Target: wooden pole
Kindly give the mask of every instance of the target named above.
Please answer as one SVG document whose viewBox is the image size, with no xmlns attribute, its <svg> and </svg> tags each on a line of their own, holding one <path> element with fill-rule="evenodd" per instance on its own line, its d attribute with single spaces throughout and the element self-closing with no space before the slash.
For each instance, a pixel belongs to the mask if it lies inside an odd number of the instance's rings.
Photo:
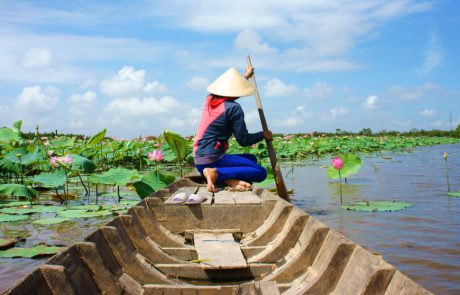
<svg viewBox="0 0 460 295">
<path fill-rule="evenodd" d="M 289 194 L 288 194 L 279 165 L 277 161 L 277 157 L 271 140 L 266 140 L 267 147 L 272 168 L 274 173 L 277 190 L 280 197 L 289 202 L 290 202 Z M 255 94 L 256 102 L 262 126 L 263 131 L 267 131 L 269 130 L 263 110 L 260 97 L 258 91 L 255 76 L 253 73 L 252 78 L 252 83 L 255 89 Z M 246 59 L 247 65 L 252 67 L 250 56 L 248 55 Z"/>
</svg>

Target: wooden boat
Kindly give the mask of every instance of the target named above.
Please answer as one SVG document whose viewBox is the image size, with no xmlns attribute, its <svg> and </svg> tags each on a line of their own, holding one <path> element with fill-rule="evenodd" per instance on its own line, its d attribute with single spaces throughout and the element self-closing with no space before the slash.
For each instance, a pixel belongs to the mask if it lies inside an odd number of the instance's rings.
<svg viewBox="0 0 460 295">
<path fill-rule="evenodd" d="M 207 192 L 202 178 L 190 175 L 153 194 L 128 211 L 127 215 L 120 215 L 88 236 L 84 242 L 78 242 L 66 250 L 54 256 L 4 293 L 7 294 L 205 294 L 418 294 L 431 294 L 388 263 L 379 255 L 368 251 L 294 206 L 264 189 L 255 187 L 250 192 L 229 192 L 224 190 L 214 194 Z M 197 205 L 170 204 L 171 195 L 178 192 L 206 194 L 208 198 L 204 203 Z"/>
</svg>

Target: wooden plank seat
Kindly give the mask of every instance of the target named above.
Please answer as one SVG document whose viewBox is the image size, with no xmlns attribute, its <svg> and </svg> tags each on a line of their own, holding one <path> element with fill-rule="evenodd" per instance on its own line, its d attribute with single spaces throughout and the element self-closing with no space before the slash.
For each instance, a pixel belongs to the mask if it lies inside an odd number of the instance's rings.
<svg viewBox="0 0 460 295">
<path fill-rule="evenodd" d="M 203 268 L 208 269 L 228 269 L 247 268 L 247 264 L 240 247 L 240 243 L 236 241 L 231 233 L 215 233 L 203 232 L 203 233 L 194 233 L 194 243 L 197 254 Z"/>
</svg>

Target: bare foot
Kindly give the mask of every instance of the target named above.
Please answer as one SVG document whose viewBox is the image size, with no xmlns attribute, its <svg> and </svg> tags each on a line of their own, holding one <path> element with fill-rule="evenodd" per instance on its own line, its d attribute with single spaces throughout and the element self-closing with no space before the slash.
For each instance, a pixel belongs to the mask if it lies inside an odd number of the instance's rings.
<svg viewBox="0 0 460 295">
<path fill-rule="evenodd" d="M 233 189 L 239 191 L 244 191 L 248 190 L 252 188 L 252 186 L 250 183 L 240 180 L 234 179 L 231 179 L 223 181 Z"/>
<path fill-rule="evenodd" d="M 217 179 L 217 169 L 215 168 L 205 168 L 203 171 L 203 175 L 204 175 L 207 181 L 207 190 L 210 192 L 216 192 L 217 190 L 215 186 L 215 183 Z"/>
</svg>

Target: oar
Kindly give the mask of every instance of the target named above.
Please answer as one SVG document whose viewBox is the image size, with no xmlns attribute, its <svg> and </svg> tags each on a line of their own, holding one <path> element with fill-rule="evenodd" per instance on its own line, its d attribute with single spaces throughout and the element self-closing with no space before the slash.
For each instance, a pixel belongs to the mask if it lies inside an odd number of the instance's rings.
<svg viewBox="0 0 460 295">
<path fill-rule="evenodd" d="M 290 201 L 289 195 L 287 191 L 279 165 L 277 161 L 277 157 L 271 140 L 266 140 L 267 147 L 272 168 L 274 173 L 278 194 L 280 197 L 287 201 Z M 264 131 L 269 131 L 268 126 L 265 117 L 257 87 L 255 76 L 253 73 L 252 78 L 252 83 L 255 89 L 255 94 L 256 102 L 263 130 Z M 250 56 L 248 54 L 246 61 L 247 61 L 247 65 L 252 67 Z"/>
</svg>

